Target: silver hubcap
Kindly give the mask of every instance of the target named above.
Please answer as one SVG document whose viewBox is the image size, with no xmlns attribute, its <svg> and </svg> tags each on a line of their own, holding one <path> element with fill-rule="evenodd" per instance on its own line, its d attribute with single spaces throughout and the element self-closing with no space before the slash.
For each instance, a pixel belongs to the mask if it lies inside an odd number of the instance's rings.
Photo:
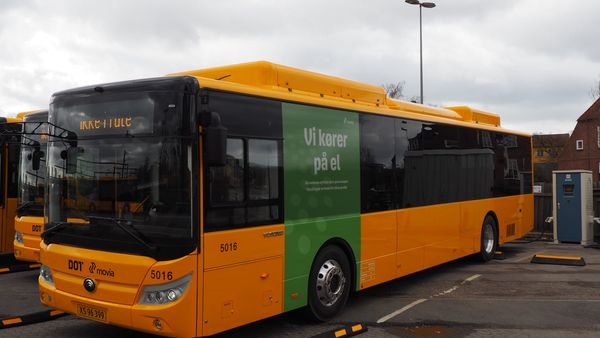
<svg viewBox="0 0 600 338">
<path fill-rule="evenodd" d="M 494 246 L 495 238 L 494 230 L 492 225 L 490 224 L 485 224 L 483 236 L 483 241 L 484 249 L 486 253 L 491 254 Z"/>
<path fill-rule="evenodd" d="M 317 275 L 316 290 L 317 295 L 322 305 L 329 307 L 335 304 L 339 300 L 343 293 L 346 280 L 344 276 L 343 271 L 337 261 L 330 259 L 323 263 Z"/>
</svg>

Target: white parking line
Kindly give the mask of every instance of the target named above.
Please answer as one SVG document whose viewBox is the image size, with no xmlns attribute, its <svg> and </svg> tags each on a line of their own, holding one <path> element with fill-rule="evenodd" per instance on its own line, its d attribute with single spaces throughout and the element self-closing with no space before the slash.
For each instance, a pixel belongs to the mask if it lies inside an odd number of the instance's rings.
<svg viewBox="0 0 600 338">
<path fill-rule="evenodd" d="M 468 282 L 471 282 L 481 276 L 482 275 L 478 274 L 471 276 L 464 280 L 458 285 L 456 285 L 449 289 L 432 296 L 430 298 L 436 297 L 449 294 L 455 291 L 462 285 L 463 285 Z"/>
<path fill-rule="evenodd" d="M 382 323 L 404 312 L 417 305 L 426 301 L 428 300 L 426 299 L 419 299 L 407 305 L 402 308 L 387 315 L 377 320 L 377 324 Z"/>
<path fill-rule="evenodd" d="M 377 320 L 377 324 L 388 321 L 388 320 L 405 312 L 415 306 L 424 302 L 428 300 L 428 299 L 419 299 L 405 306 L 400 309 L 393 312 Z M 440 296 L 445 295 L 451 293 L 455 291 L 462 285 L 468 282 L 470 282 L 482 276 L 479 274 L 471 276 L 464 280 L 458 285 L 456 285 L 449 289 L 429 297 L 429 299 Z"/>
<path fill-rule="evenodd" d="M 477 275 L 474 275 L 464 280 L 461 284 L 461 285 L 467 282 L 470 282 L 482 276 L 479 274 L 475 274 Z"/>
<path fill-rule="evenodd" d="M 435 295 L 430 297 L 431 298 L 440 296 L 445 295 L 451 293 L 456 290 L 457 290 L 459 286 L 453 286 L 453 287 L 445 291 L 439 293 Z"/>
<path fill-rule="evenodd" d="M 600 303 L 600 299 L 555 299 L 525 298 L 521 298 L 517 299 L 513 297 L 501 298 L 496 297 L 490 298 L 477 298 L 461 297 L 459 301 L 463 302 L 524 302 L 529 303 L 533 302 L 544 303 L 574 303 L 572 302 L 581 303 Z M 451 298 L 440 298 L 435 301 L 445 301 L 454 302 L 458 300 Z"/>
</svg>

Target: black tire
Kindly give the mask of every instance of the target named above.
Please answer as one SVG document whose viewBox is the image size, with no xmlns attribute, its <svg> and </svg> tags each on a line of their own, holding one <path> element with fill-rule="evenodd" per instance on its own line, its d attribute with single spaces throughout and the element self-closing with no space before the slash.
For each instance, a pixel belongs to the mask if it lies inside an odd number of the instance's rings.
<svg viewBox="0 0 600 338">
<path fill-rule="evenodd" d="M 487 215 L 484 220 L 481 231 L 480 244 L 480 252 L 476 255 L 479 261 L 485 262 L 489 261 L 493 259 L 498 246 L 498 228 L 494 217 Z"/>
<path fill-rule="evenodd" d="M 352 278 L 349 260 L 343 251 L 337 246 L 330 245 L 325 247 L 317 254 L 309 275 L 308 292 L 308 314 L 310 318 L 316 321 L 322 322 L 332 318 L 342 310 L 347 302 L 351 288 L 352 282 Z"/>
</svg>

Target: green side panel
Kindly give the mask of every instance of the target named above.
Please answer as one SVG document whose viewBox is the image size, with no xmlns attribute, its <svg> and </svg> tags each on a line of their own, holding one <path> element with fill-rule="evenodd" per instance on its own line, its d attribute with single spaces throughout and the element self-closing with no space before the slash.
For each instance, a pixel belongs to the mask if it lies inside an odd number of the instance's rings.
<svg viewBox="0 0 600 338">
<path fill-rule="evenodd" d="M 330 238 L 342 238 L 350 244 L 357 262 L 360 257 L 360 163 L 358 114 L 350 112 L 293 104 L 283 103 L 284 169 L 285 223 L 286 229 L 284 287 L 284 307 L 286 311 L 307 305 L 308 274 L 314 258 L 319 248 Z M 295 299 L 290 298 L 293 293 L 300 295 Z M 355 271 L 360 271 L 358 264 Z"/>
</svg>

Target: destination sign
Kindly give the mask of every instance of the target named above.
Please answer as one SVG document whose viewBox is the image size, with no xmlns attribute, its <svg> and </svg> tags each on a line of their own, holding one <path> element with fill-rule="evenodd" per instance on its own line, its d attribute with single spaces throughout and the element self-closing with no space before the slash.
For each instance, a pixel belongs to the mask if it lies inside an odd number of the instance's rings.
<svg viewBox="0 0 600 338">
<path fill-rule="evenodd" d="M 128 135 L 151 134 L 154 130 L 154 101 L 148 98 L 136 98 L 127 100 L 108 101 L 59 107 L 56 114 L 58 125 L 66 129 L 74 132 L 80 137 L 92 136 L 119 135 Z"/>
<path fill-rule="evenodd" d="M 114 117 L 116 118 L 93 119 L 80 121 L 79 130 L 108 129 L 131 128 L 133 124 L 132 123 L 132 117 Z"/>
</svg>

